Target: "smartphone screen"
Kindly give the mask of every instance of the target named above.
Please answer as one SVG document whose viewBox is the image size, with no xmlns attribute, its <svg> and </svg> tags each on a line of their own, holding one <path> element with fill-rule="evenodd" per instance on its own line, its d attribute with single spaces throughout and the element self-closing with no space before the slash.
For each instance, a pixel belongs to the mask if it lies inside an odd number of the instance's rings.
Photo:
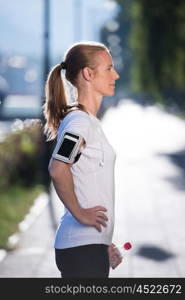
<svg viewBox="0 0 185 300">
<path fill-rule="evenodd" d="M 70 140 L 66 138 L 65 137 L 57 153 L 58 154 L 67 158 L 70 159 L 70 154 L 71 154 L 74 147 L 76 143 L 75 141 Z"/>
</svg>

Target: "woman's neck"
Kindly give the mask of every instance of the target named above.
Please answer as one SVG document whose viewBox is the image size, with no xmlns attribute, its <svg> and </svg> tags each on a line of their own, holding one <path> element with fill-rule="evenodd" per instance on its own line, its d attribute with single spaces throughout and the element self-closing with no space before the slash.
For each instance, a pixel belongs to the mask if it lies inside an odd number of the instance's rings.
<svg viewBox="0 0 185 300">
<path fill-rule="evenodd" d="M 95 116 L 96 116 L 97 113 L 100 107 L 102 100 L 102 96 L 100 95 L 96 95 L 92 93 L 84 93 L 84 91 L 82 92 L 78 92 L 78 103 L 79 103 L 85 106 L 85 108 L 87 111 L 88 112 Z"/>
</svg>

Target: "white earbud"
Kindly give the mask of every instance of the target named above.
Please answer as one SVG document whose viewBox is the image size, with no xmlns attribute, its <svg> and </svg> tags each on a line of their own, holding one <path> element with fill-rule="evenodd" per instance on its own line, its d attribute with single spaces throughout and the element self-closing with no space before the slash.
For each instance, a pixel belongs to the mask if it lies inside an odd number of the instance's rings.
<svg viewBox="0 0 185 300">
<path fill-rule="evenodd" d="M 99 161 L 99 166 L 103 167 L 104 165 L 104 149 L 103 144 L 101 140 L 102 136 L 101 132 L 102 132 L 100 128 L 98 126 L 98 130 L 100 134 L 100 145 L 102 153 L 102 158 L 100 162 Z"/>
<path fill-rule="evenodd" d="M 98 164 L 103 167 L 104 166 L 104 162 L 102 161 Z"/>
</svg>

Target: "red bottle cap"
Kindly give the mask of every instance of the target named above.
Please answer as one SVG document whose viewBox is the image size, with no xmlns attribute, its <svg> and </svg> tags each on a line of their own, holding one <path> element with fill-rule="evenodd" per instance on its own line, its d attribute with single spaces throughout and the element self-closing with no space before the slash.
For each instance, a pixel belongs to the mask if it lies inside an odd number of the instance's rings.
<svg viewBox="0 0 185 300">
<path fill-rule="evenodd" d="M 123 247 L 126 251 L 127 250 L 131 249 L 132 247 L 131 243 L 127 242 L 123 245 Z"/>
</svg>

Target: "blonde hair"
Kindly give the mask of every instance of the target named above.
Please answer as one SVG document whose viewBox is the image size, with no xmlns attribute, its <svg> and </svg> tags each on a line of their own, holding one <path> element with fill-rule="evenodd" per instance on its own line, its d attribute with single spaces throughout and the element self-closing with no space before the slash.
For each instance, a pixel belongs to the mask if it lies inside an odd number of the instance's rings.
<svg viewBox="0 0 185 300">
<path fill-rule="evenodd" d="M 56 138 L 59 125 L 61 121 L 71 110 L 76 109 L 80 109 L 86 112 L 85 106 L 77 102 L 72 104 L 68 104 L 64 83 L 61 74 L 61 70 L 65 68 L 65 76 L 68 81 L 75 86 L 77 82 L 79 72 L 85 67 L 93 68 L 96 66 L 95 57 L 98 51 L 108 51 L 108 48 L 104 44 L 97 42 L 82 42 L 74 44 L 69 48 L 64 57 L 64 61 L 60 64 L 58 64 L 52 68 L 48 75 L 46 82 L 45 89 L 45 102 L 43 106 L 43 111 L 46 122 L 44 128 L 44 132 L 47 137 L 47 141 L 51 140 Z"/>
</svg>

